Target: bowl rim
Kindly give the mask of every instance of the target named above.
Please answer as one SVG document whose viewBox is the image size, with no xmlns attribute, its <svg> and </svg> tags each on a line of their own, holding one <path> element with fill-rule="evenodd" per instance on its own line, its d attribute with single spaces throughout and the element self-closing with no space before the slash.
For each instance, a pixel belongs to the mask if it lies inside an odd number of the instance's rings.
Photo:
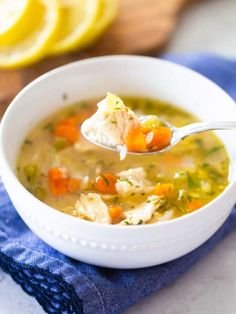
<svg viewBox="0 0 236 314">
<path fill-rule="evenodd" d="M 232 107 L 234 107 L 235 102 L 232 97 L 217 84 L 203 75 L 183 65 L 175 63 L 171 61 L 155 57 L 132 55 L 106 55 L 104 56 L 94 57 L 76 61 L 60 66 L 41 75 L 25 86 L 14 98 L 10 103 L 6 111 L 5 112 L 0 125 L 0 161 L 6 170 L 2 172 L 7 173 L 25 196 L 30 198 L 32 202 L 36 203 L 40 206 L 44 206 L 46 210 L 59 217 L 59 219 L 65 219 L 79 225 L 84 225 L 84 227 L 98 228 L 110 230 L 124 231 L 125 230 L 133 230 L 131 232 L 136 230 L 153 229 L 159 228 L 166 225 L 177 224 L 196 216 L 205 211 L 210 207 L 215 205 L 231 189 L 233 185 L 236 185 L 236 178 L 229 179 L 229 183 L 224 190 L 214 199 L 202 207 L 195 211 L 179 217 L 169 220 L 151 224 L 133 225 L 128 229 L 127 226 L 121 225 L 103 224 L 95 222 L 91 222 L 83 219 L 79 219 L 56 209 L 46 204 L 38 199 L 25 188 L 20 182 L 10 165 L 5 154 L 3 146 L 3 134 L 10 126 L 5 125 L 6 121 L 11 114 L 20 98 L 32 87 L 45 80 L 51 77 L 61 75 L 64 71 L 68 71 L 78 66 L 95 63 L 106 60 L 106 61 L 113 60 L 121 61 L 129 59 L 131 61 L 150 62 L 155 62 L 164 63 L 189 73 L 213 86 L 216 89 L 231 102 Z M 231 167 L 232 161 L 230 158 L 229 168 Z M 1 174 L 4 183 L 4 175 Z"/>
</svg>

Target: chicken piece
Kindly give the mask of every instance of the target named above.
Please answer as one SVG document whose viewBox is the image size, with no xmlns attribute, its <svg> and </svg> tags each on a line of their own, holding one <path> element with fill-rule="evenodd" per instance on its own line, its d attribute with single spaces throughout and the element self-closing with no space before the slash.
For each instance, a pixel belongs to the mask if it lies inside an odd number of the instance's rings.
<svg viewBox="0 0 236 314">
<path fill-rule="evenodd" d="M 75 204 L 75 208 L 78 214 L 81 218 L 95 222 L 106 224 L 111 224 L 111 217 L 110 217 L 107 205 L 104 203 L 99 195 L 95 193 L 90 193 L 88 194 L 81 194 L 79 200 L 77 200 Z"/>
<path fill-rule="evenodd" d="M 147 201 L 136 208 L 132 210 L 127 211 L 123 211 L 126 218 L 122 222 L 121 220 L 121 224 L 132 225 L 144 224 L 149 221 L 152 217 L 153 213 L 163 205 L 164 201 L 162 197 L 152 195 L 148 197 Z"/>
<path fill-rule="evenodd" d="M 126 137 L 130 130 L 141 125 L 140 121 L 133 111 L 126 107 L 122 100 L 114 94 L 108 93 L 107 94 L 106 98 L 101 101 L 97 104 L 98 108 L 97 112 L 87 120 L 87 132 L 90 138 L 97 142 L 108 146 L 112 146 L 116 147 L 120 145 L 124 145 Z"/>
<path fill-rule="evenodd" d="M 146 174 L 143 168 L 139 167 L 137 168 L 130 169 L 126 171 L 123 171 L 117 174 L 118 177 L 116 185 L 116 190 L 118 194 L 125 195 L 135 192 L 145 192 L 149 191 L 151 187 L 150 188 L 151 183 L 146 179 Z"/>
<path fill-rule="evenodd" d="M 174 211 L 172 210 L 167 210 L 169 211 L 165 211 L 165 213 L 157 220 L 160 221 L 167 221 L 171 219 L 173 219 L 174 215 Z"/>
</svg>

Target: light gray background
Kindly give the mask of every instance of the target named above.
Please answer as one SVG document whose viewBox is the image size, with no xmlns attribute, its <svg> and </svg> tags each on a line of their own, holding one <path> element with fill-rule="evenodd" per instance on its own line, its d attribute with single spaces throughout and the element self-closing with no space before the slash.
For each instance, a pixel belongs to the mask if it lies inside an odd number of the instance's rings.
<svg viewBox="0 0 236 314">
<path fill-rule="evenodd" d="M 190 270 L 178 280 L 158 293 L 142 301 L 125 312 L 127 314 L 154 314 L 158 313 L 163 314 L 222 314 L 236 314 L 236 231 L 224 240 L 211 252 Z M 167 52 L 174 53 L 205 51 L 218 53 L 227 56 L 236 58 L 236 0 L 207 0 L 203 1 L 199 1 L 186 10 L 183 15 L 177 31 L 171 41 L 166 50 Z M 20 287 L 13 282 L 11 278 L 0 270 L 0 314 L 16 314 L 20 313 L 29 314 L 43 314 L 44 312 L 35 300 L 22 291 Z"/>
</svg>

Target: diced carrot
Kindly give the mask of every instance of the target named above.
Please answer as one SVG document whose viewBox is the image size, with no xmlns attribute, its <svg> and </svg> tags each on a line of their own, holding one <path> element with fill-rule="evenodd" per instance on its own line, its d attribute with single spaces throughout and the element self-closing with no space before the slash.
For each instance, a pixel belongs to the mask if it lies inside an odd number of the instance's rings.
<svg viewBox="0 0 236 314">
<path fill-rule="evenodd" d="M 68 178 L 66 183 L 67 189 L 68 192 L 71 193 L 75 192 L 76 191 L 80 188 L 80 180 L 75 178 Z"/>
<path fill-rule="evenodd" d="M 77 123 L 76 118 L 77 117 L 73 116 L 69 118 L 61 121 L 58 123 L 61 125 L 76 125 Z"/>
<path fill-rule="evenodd" d="M 189 211 L 191 212 L 196 210 L 197 209 L 198 209 L 204 205 L 204 203 L 200 200 L 196 199 L 192 199 L 194 200 L 189 201 L 187 205 Z"/>
<path fill-rule="evenodd" d="M 48 174 L 49 179 L 53 181 L 59 180 L 63 179 L 64 175 L 62 170 L 60 169 L 62 168 L 56 167 L 49 169 Z"/>
<path fill-rule="evenodd" d="M 159 183 L 155 186 L 154 193 L 156 195 L 160 196 L 169 197 L 167 198 L 173 197 L 174 193 L 174 184 L 172 183 Z"/>
<path fill-rule="evenodd" d="M 72 193 L 78 190 L 80 186 L 80 180 L 74 178 L 70 178 L 67 174 L 65 176 L 65 171 L 61 168 L 54 167 L 54 168 L 49 169 L 48 174 L 49 185 L 51 192 L 53 196 L 59 196 L 64 195 L 68 193 Z"/>
<path fill-rule="evenodd" d="M 60 124 L 56 126 L 55 131 L 55 135 L 66 139 L 67 140 L 72 144 L 78 141 L 79 135 L 79 130 L 77 126 L 76 125 L 64 124 Z"/>
<path fill-rule="evenodd" d="M 161 126 L 161 127 L 154 128 L 151 130 L 152 134 L 150 135 L 152 135 L 150 139 L 152 139 L 147 143 L 147 147 L 149 148 L 153 147 L 157 147 L 158 149 L 162 149 L 169 145 L 172 137 L 172 132 L 170 128 Z M 149 132 L 147 135 L 146 133 L 146 138 L 148 138 L 148 137 Z"/>
<path fill-rule="evenodd" d="M 124 215 L 123 212 L 122 207 L 120 206 L 114 205 L 110 205 L 108 211 L 109 209 L 110 218 L 111 216 L 112 222 L 113 224 L 117 224 L 122 220 Z"/>
<path fill-rule="evenodd" d="M 65 119 L 59 122 L 55 128 L 54 134 L 67 140 L 72 144 L 78 141 L 79 135 L 79 124 L 87 117 L 85 116 L 87 115 L 79 113 L 81 114 L 77 114 L 67 119 Z"/>
<path fill-rule="evenodd" d="M 62 180 L 58 180 L 52 181 L 54 180 L 49 180 L 49 185 L 51 193 L 54 196 L 61 196 L 66 194 L 67 192 L 66 179 L 60 179 Z"/>
<path fill-rule="evenodd" d="M 143 133 L 141 128 L 137 127 L 132 129 L 131 129 L 129 133 L 127 135 L 125 143 L 128 151 L 135 152 L 142 152 L 146 150 L 146 142 L 145 137 Z"/>
<path fill-rule="evenodd" d="M 95 183 L 95 188 L 98 192 L 102 193 L 115 194 L 116 192 L 116 187 L 115 185 L 117 181 L 117 177 L 114 175 L 110 173 L 104 173 L 102 174 L 96 178 Z"/>
</svg>

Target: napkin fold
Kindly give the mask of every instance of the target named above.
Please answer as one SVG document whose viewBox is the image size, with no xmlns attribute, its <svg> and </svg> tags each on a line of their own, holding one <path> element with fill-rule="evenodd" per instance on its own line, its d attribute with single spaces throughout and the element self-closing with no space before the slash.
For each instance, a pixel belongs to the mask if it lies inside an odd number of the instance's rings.
<svg viewBox="0 0 236 314">
<path fill-rule="evenodd" d="M 36 298 L 47 313 L 78 314 L 111 314 L 120 313 L 124 309 L 172 282 L 185 272 L 209 251 L 224 237 L 231 231 L 236 229 L 236 209 L 233 210 L 230 216 L 224 224 L 208 241 L 192 252 L 171 262 L 149 268 L 133 270 L 118 270 L 92 266 L 69 258 L 49 247 L 34 234 L 23 222 L 15 210 L 0 180 L 0 267 L 6 272 L 29 294 Z M 179 56 L 167 55 L 164 58 L 187 66 L 201 73 L 214 81 L 227 91 L 236 100 L 236 61 L 228 60 L 215 55 L 197 54 L 188 54 Z"/>
</svg>

